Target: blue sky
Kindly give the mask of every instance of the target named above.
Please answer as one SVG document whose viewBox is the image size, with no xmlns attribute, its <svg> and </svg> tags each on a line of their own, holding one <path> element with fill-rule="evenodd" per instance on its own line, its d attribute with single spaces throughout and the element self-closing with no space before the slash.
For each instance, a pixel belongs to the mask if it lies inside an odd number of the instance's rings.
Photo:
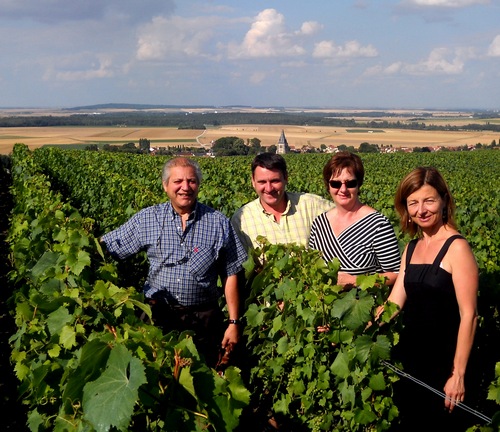
<svg viewBox="0 0 500 432">
<path fill-rule="evenodd" d="M 123 103 L 224 106 L 228 105 L 345 108 L 371 108 L 500 109 L 500 0 L 278 0 L 274 1 L 214 0 L 0 0 L 0 107 L 67 107 L 105 103 Z"/>
</svg>

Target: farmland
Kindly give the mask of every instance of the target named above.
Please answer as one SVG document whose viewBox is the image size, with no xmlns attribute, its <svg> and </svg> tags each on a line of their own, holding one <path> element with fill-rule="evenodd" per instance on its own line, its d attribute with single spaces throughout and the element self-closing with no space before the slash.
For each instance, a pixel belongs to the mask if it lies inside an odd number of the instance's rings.
<svg viewBox="0 0 500 432">
<path fill-rule="evenodd" d="M 400 110 L 384 112 L 362 112 L 358 110 L 326 110 L 322 111 L 288 110 L 277 112 L 260 109 L 228 109 L 223 112 L 212 109 L 202 109 L 186 108 L 175 113 L 165 110 L 100 109 L 98 113 L 88 110 L 82 112 L 39 110 L 0 110 L 0 154 L 10 154 L 15 143 L 25 143 L 31 150 L 47 145 L 56 145 L 81 149 L 93 144 L 123 145 L 130 142 L 137 143 L 141 138 L 148 139 L 152 146 L 164 147 L 183 145 L 188 147 L 207 146 L 220 137 L 236 136 L 246 141 L 257 137 L 265 147 L 276 144 L 283 129 L 290 146 L 298 150 L 306 146 L 316 147 L 345 145 L 357 148 L 363 142 L 399 148 L 447 146 L 445 147 L 473 146 L 479 143 L 487 145 L 500 140 L 498 129 L 500 118 L 476 116 L 471 112 L 431 112 Z M 471 123 L 475 127 L 469 129 Z"/>
<path fill-rule="evenodd" d="M 362 142 L 397 147 L 455 146 L 472 145 L 480 143 L 489 145 L 493 140 L 499 141 L 500 134 L 486 131 L 428 131 L 389 129 L 377 130 L 355 128 L 290 126 L 278 125 L 233 125 L 231 126 L 211 127 L 204 130 L 191 130 L 172 128 L 96 127 L 58 127 L 0 128 L 0 154 L 10 154 L 15 143 L 24 143 L 32 150 L 47 145 L 59 145 L 83 148 L 91 144 L 101 144 L 122 145 L 129 142 L 137 143 L 141 138 L 149 139 L 152 146 L 163 147 L 181 145 L 194 147 L 200 145 L 209 146 L 211 142 L 226 136 L 236 136 L 245 140 L 255 138 L 260 139 L 263 146 L 275 145 L 283 129 L 289 145 L 297 149 L 310 145 L 316 147 L 321 145 L 332 146 L 344 145 L 358 147 Z"/>
</svg>

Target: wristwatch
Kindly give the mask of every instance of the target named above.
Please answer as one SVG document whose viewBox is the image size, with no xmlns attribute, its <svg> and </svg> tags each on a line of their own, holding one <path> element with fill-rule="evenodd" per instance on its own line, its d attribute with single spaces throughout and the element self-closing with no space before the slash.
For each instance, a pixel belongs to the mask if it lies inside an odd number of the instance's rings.
<svg viewBox="0 0 500 432">
<path fill-rule="evenodd" d="M 229 324 L 233 324 L 238 325 L 240 324 L 240 320 L 238 319 L 229 319 Z"/>
</svg>

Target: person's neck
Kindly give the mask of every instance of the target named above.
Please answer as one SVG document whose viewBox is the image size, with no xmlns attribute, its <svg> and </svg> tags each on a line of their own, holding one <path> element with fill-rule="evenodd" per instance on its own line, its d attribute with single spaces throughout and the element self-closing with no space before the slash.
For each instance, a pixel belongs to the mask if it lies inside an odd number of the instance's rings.
<svg viewBox="0 0 500 432">
<path fill-rule="evenodd" d="M 341 206 L 335 206 L 338 216 L 352 217 L 365 205 L 358 200 L 349 208 Z"/>
<path fill-rule="evenodd" d="M 285 193 L 280 201 L 274 206 L 270 206 L 261 201 L 260 202 L 262 206 L 267 213 L 272 214 L 275 218 L 277 222 L 279 222 L 281 215 L 285 212 L 287 205 L 288 199 L 286 193 Z"/>
<path fill-rule="evenodd" d="M 447 227 L 445 224 L 441 224 L 436 226 L 427 228 L 425 230 L 421 230 L 422 232 L 422 238 L 426 244 L 432 243 L 433 241 L 440 240 L 446 235 Z"/>
<path fill-rule="evenodd" d="M 179 208 L 175 206 L 173 206 L 175 212 L 180 216 L 183 230 L 185 229 L 187 221 L 194 210 L 195 206 L 191 208 Z"/>
</svg>

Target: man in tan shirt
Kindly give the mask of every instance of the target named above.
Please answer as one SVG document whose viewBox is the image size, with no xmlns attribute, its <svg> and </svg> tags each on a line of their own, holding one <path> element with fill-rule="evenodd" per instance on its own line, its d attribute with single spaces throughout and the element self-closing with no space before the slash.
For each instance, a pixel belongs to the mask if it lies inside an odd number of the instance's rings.
<svg viewBox="0 0 500 432">
<path fill-rule="evenodd" d="M 285 160 L 280 154 L 263 153 L 256 156 L 252 163 L 252 184 L 259 198 L 243 206 L 235 212 L 231 219 L 234 228 L 246 250 L 258 247 L 257 236 L 264 236 L 271 244 L 286 243 L 297 243 L 303 245 L 308 245 L 310 230 L 313 221 L 317 216 L 333 207 L 333 203 L 314 194 L 287 192 L 288 174 Z"/>
</svg>

